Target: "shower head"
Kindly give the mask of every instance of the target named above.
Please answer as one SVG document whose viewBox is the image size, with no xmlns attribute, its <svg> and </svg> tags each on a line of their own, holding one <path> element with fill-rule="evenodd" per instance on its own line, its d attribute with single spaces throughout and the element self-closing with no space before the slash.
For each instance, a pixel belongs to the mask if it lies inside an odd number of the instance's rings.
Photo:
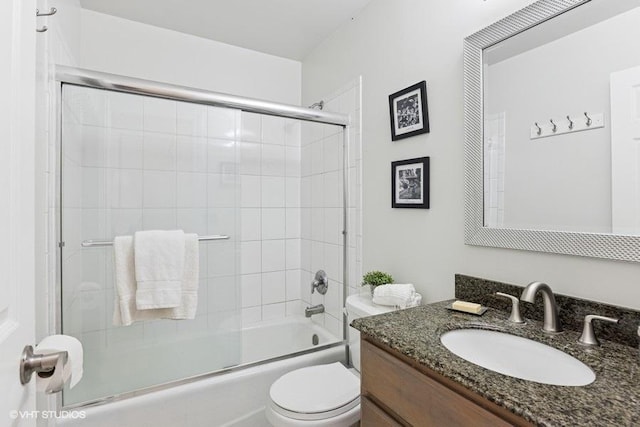
<svg viewBox="0 0 640 427">
<path fill-rule="evenodd" d="M 320 100 L 322 101 L 317 102 L 307 107 L 312 109 L 316 108 L 320 110 L 322 110 L 324 106 L 324 101 Z"/>
</svg>

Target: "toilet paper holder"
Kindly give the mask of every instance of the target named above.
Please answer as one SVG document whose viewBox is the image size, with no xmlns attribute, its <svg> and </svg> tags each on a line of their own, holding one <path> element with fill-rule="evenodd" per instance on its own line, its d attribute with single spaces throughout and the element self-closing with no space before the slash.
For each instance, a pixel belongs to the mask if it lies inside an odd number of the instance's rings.
<svg viewBox="0 0 640 427">
<path fill-rule="evenodd" d="M 35 372 L 39 374 L 43 377 L 50 377 L 55 371 L 55 369 L 62 369 L 68 360 L 68 352 L 64 351 L 47 354 L 34 354 L 34 349 L 30 344 L 24 347 L 21 357 L 20 364 L 20 376 L 21 384 L 24 385 L 30 381 L 33 373 Z M 51 390 L 52 393 L 56 392 L 61 390 Z"/>
</svg>

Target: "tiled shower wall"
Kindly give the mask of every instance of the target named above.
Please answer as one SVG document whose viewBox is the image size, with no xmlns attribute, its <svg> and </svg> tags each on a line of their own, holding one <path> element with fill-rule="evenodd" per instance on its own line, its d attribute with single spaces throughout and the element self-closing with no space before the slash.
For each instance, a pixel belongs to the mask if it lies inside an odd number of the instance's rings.
<svg viewBox="0 0 640 427">
<path fill-rule="evenodd" d="M 85 346 L 147 341 L 159 337 L 198 335 L 220 328 L 234 329 L 252 322 L 280 317 L 300 309 L 300 125 L 295 121 L 212 107 L 65 85 L 63 112 L 63 239 L 63 326 L 65 333 L 83 336 Z M 81 248 L 81 241 L 91 239 L 110 240 L 117 235 L 127 235 L 139 230 L 176 228 L 199 234 L 228 234 L 231 240 L 201 243 L 199 306 L 196 320 L 187 322 L 141 322 L 126 328 L 112 328 L 113 291 L 112 248 Z"/>
<path fill-rule="evenodd" d="M 270 320 L 300 313 L 300 298 L 299 291 L 300 275 L 300 123 L 293 120 L 242 113 L 242 125 L 246 135 L 238 147 L 242 195 L 240 214 L 241 234 L 241 257 L 240 282 L 243 327 L 262 320 Z M 254 189 L 255 193 L 248 192 L 244 189 Z"/>
<path fill-rule="evenodd" d="M 485 120 L 485 138 L 483 158 L 484 160 L 484 204 L 485 226 L 502 228 L 504 224 L 504 209 L 505 161 L 506 152 L 505 139 L 505 112 L 489 115 Z"/>
<path fill-rule="evenodd" d="M 303 123 L 301 157 L 302 161 L 301 200 L 302 237 L 301 245 L 302 261 L 302 278 L 300 294 L 304 304 L 324 304 L 326 313 L 312 316 L 313 321 L 322 324 L 336 336 L 342 336 L 343 266 L 343 170 L 343 138 L 342 127 Z M 359 293 L 362 273 L 361 148 L 361 80 L 357 79 L 325 98 L 324 110 L 349 114 L 352 122 L 349 129 L 348 170 L 349 177 L 348 226 L 349 294 Z M 311 294 L 311 283 L 316 271 L 321 269 L 327 272 L 330 281 L 327 293 L 323 296 L 316 292 Z"/>
</svg>

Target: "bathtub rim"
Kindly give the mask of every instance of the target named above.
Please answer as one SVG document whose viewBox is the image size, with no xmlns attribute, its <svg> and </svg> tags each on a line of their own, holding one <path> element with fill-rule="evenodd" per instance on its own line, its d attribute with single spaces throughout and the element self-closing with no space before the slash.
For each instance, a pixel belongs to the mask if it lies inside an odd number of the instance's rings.
<svg viewBox="0 0 640 427">
<path fill-rule="evenodd" d="M 337 342 L 322 345 L 292 353 L 287 354 L 258 361 L 246 363 L 214 371 L 160 384 L 107 397 L 69 405 L 66 406 L 62 405 L 62 397 L 60 394 L 59 405 L 60 410 L 80 410 L 86 408 L 99 406 L 161 391 L 211 378 L 244 370 L 276 362 L 310 354 L 337 347 L 343 346 L 348 347 L 348 340 L 335 341 Z"/>
</svg>

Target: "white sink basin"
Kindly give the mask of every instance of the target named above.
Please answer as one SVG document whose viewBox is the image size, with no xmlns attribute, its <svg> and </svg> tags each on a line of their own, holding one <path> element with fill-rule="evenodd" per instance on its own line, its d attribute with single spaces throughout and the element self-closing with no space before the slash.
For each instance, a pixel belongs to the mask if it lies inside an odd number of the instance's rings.
<svg viewBox="0 0 640 427">
<path fill-rule="evenodd" d="M 506 375 L 522 379 L 545 384 L 569 386 L 583 386 L 592 383 L 595 379 L 595 373 L 586 365 L 577 359 L 561 351 L 541 343 L 524 338 L 496 331 L 476 329 L 459 329 L 444 333 L 441 337 L 442 344 L 453 353 L 466 360 L 490 370 Z"/>
</svg>

